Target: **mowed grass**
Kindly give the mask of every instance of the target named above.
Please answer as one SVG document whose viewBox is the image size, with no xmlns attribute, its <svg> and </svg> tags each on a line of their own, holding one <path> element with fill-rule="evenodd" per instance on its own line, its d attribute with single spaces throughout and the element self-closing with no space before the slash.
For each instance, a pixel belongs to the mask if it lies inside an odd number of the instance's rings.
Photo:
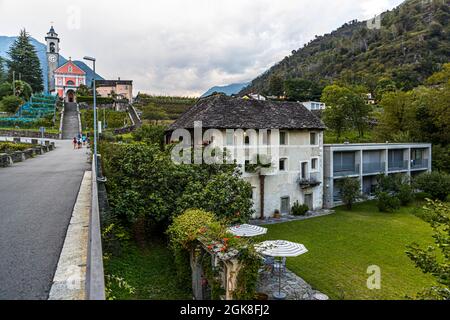
<svg viewBox="0 0 450 320">
<path fill-rule="evenodd" d="M 413 214 L 422 208 L 418 206 L 405 207 L 395 213 L 379 213 L 373 201 L 356 205 L 352 212 L 337 207 L 336 214 L 308 220 L 269 226 L 269 231 L 265 239 L 273 239 L 288 240 L 304 244 L 310 252 L 295 258 L 289 258 L 287 264 L 289 269 L 296 273 L 315 288 L 328 295 L 333 299 L 369 300 L 398 300 L 413 296 L 425 288 L 435 284 L 433 278 L 417 269 L 405 253 L 407 245 L 416 242 L 422 245 L 432 244 L 432 231 L 429 225 Z M 381 270 L 381 290 L 368 290 L 367 285 L 367 267 L 377 265 Z"/>
<path fill-rule="evenodd" d="M 177 286 L 176 276 L 174 266 L 173 258 L 168 248 L 162 243 L 155 242 L 143 249 L 139 248 L 135 245 L 131 244 L 125 248 L 123 253 L 119 256 L 113 256 L 105 261 L 105 274 L 117 276 L 123 279 L 129 285 L 135 289 L 134 295 L 121 288 L 115 281 L 111 287 L 113 296 L 118 300 L 187 300 L 192 299 L 192 295 Z"/>
</svg>

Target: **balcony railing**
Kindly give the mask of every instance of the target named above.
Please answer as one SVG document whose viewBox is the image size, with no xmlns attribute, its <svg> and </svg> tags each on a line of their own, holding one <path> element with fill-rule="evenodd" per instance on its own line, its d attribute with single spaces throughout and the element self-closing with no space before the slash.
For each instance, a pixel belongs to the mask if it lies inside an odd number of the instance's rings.
<svg viewBox="0 0 450 320">
<path fill-rule="evenodd" d="M 365 174 L 376 173 L 380 173 L 385 172 L 386 168 L 385 167 L 385 162 L 374 162 L 372 163 L 364 163 L 363 166 L 363 173 Z"/>
<path fill-rule="evenodd" d="M 407 170 L 408 168 L 408 161 L 406 160 L 404 161 L 397 161 L 389 162 L 389 171 L 396 171 Z"/>
<path fill-rule="evenodd" d="M 320 174 L 318 173 L 310 173 L 310 174 L 306 176 L 308 177 L 300 176 L 299 181 L 300 187 L 303 188 L 308 188 L 317 186 L 321 184 L 320 179 Z"/>
<path fill-rule="evenodd" d="M 334 166 L 334 176 L 337 177 L 343 177 L 348 176 L 359 175 L 360 173 L 360 165 L 358 164 L 353 165 L 355 166 Z"/>
<path fill-rule="evenodd" d="M 429 165 L 429 161 L 430 160 L 426 159 L 411 160 L 411 168 L 414 169 L 428 169 Z"/>
</svg>

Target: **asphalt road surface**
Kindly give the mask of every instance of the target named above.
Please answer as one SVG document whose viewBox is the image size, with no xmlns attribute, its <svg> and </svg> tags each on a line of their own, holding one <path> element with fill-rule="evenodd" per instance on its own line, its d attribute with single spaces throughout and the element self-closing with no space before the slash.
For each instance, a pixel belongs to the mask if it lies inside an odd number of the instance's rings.
<svg viewBox="0 0 450 320">
<path fill-rule="evenodd" d="M 50 152 L 0 170 L 0 299 L 14 300 L 18 299 L 37 300 L 47 299 L 73 209 L 82 180 L 84 172 L 89 169 L 87 149 L 74 150 L 71 141 L 56 141 L 56 150 Z"/>
</svg>

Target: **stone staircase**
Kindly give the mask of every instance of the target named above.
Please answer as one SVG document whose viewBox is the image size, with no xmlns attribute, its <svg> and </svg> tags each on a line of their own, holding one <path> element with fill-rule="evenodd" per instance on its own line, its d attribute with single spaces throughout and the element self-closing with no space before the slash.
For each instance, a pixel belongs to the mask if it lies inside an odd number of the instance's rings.
<svg viewBox="0 0 450 320">
<path fill-rule="evenodd" d="M 62 135 L 62 139 L 66 140 L 70 140 L 79 135 L 79 120 L 77 108 L 77 104 L 75 103 L 66 103 L 65 106 L 64 111 L 63 126 Z"/>
</svg>

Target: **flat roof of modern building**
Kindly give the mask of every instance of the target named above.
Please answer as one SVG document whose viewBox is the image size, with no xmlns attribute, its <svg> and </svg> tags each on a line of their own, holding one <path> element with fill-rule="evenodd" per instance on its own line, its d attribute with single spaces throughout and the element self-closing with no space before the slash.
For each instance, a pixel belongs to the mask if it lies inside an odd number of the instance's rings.
<svg viewBox="0 0 450 320">
<path fill-rule="evenodd" d="M 416 143 L 412 142 L 410 143 L 362 143 L 350 144 L 352 143 L 344 144 L 324 144 L 325 149 L 326 148 L 377 148 L 398 147 L 415 147 L 413 146 L 422 147 L 430 147 L 433 145 L 430 143 Z"/>
</svg>

